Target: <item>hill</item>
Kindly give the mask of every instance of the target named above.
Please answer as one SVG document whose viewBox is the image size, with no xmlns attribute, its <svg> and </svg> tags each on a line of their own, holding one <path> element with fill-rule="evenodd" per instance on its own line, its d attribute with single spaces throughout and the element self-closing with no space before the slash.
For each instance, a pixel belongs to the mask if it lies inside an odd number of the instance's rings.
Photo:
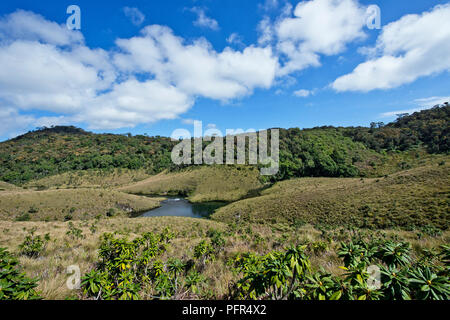
<svg viewBox="0 0 450 320">
<path fill-rule="evenodd" d="M 48 221 L 53 220 L 70 220 L 91 219 L 97 217 L 106 217 L 134 212 L 140 212 L 149 210 L 158 207 L 161 199 L 155 198 L 141 197 L 112 190 L 88 189 L 81 188 L 77 189 L 54 190 L 36 191 L 24 191 L 0 192 L 0 220 L 18 220 L 25 221 L 30 220 L 35 221 L 44 220 Z"/>
<path fill-rule="evenodd" d="M 447 104 L 442 106 L 401 117 L 394 122 L 387 125 L 374 123 L 369 127 L 321 127 L 301 130 L 298 128 L 280 129 L 280 169 L 278 174 L 271 178 L 272 182 L 296 177 L 315 176 L 340 177 L 377 176 L 384 174 L 384 166 L 398 151 L 425 150 L 429 153 L 448 153 L 450 144 L 449 130 L 450 106 Z M 170 157 L 171 150 L 176 143 L 167 137 L 138 135 L 94 134 L 75 127 L 57 126 L 50 128 L 41 128 L 10 140 L 0 143 L 0 180 L 18 185 L 35 180 L 72 171 L 96 169 L 106 171 L 116 169 L 142 170 L 148 175 L 160 173 L 165 170 L 176 171 L 183 168 L 173 164 Z M 401 164 L 404 160 L 399 159 L 400 163 L 394 165 L 396 170 L 404 169 Z"/>
<path fill-rule="evenodd" d="M 95 169 L 108 170 L 116 168 L 133 169 L 143 169 L 151 175 L 171 166 L 170 151 L 174 144 L 169 138 L 157 137 L 89 133 L 74 127 L 59 127 L 40 129 L 7 141 L 0 143 L 0 180 L 16 184 L 21 184 L 34 179 L 38 179 L 70 171 Z"/>
<path fill-rule="evenodd" d="M 12 184 L 7 183 L 2 181 L 0 181 L 0 191 L 7 191 L 16 190 L 20 190 L 21 188 L 16 186 Z"/>
<path fill-rule="evenodd" d="M 143 169 L 133 169 L 114 168 L 109 170 L 94 169 L 70 171 L 59 174 L 49 176 L 39 179 L 30 181 L 24 184 L 23 183 L 23 188 L 27 188 L 41 190 L 56 188 L 60 189 L 67 188 L 75 188 L 86 187 L 101 188 L 116 187 L 131 184 L 145 179 L 151 176 Z"/>
<path fill-rule="evenodd" d="M 279 182 L 270 188 L 261 192 L 261 196 L 235 202 L 219 209 L 213 214 L 212 218 L 219 221 L 235 222 L 237 216 L 248 222 L 271 222 L 284 221 L 292 224 L 301 223 L 310 223 L 314 225 L 343 226 L 353 226 L 369 228 L 420 228 L 428 226 L 447 230 L 450 222 L 449 207 L 450 183 L 450 157 L 447 156 L 447 161 L 428 165 L 404 171 L 381 178 L 300 178 Z"/>
<path fill-rule="evenodd" d="M 259 180 L 260 177 L 259 172 L 255 167 L 247 166 L 201 166 L 199 167 L 191 167 L 181 172 L 171 173 L 164 172 L 131 185 L 119 188 L 120 191 L 136 194 L 164 194 L 189 196 L 189 200 L 193 202 L 210 201 L 220 200 L 221 201 L 234 201 L 256 192 L 264 186 Z"/>
</svg>

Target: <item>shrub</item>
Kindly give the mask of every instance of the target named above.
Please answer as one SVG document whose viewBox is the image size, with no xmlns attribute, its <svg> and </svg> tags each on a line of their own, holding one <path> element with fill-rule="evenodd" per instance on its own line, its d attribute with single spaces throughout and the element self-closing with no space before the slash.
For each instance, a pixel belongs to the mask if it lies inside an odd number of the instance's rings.
<svg viewBox="0 0 450 320">
<path fill-rule="evenodd" d="M 70 221 L 68 225 L 69 230 L 66 233 L 70 238 L 79 240 L 84 238 L 83 231 L 75 226 L 71 221 Z"/>
<path fill-rule="evenodd" d="M 342 243 L 337 255 L 343 260 L 345 267 L 341 267 L 345 272 L 343 277 L 334 276 L 324 271 L 313 272 L 309 267 L 309 259 L 304 252 L 305 247 L 290 248 L 284 251 L 273 251 L 263 256 L 258 256 L 250 253 L 237 256 L 234 260 L 234 271 L 242 272 L 243 276 L 237 283 L 232 294 L 232 298 L 269 299 L 283 299 L 346 300 L 406 300 L 415 299 L 448 300 L 450 296 L 449 265 L 450 250 L 448 246 L 441 246 L 441 251 L 434 256 L 441 258 L 441 263 L 436 263 L 432 265 L 425 265 L 420 261 L 413 263 L 409 254 L 410 247 L 407 243 L 388 241 L 365 242 L 360 240 L 348 243 Z M 369 273 L 369 266 L 376 266 L 380 271 L 379 282 L 374 280 Z"/>
<path fill-rule="evenodd" d="M 0 300 L 31 300 L 40 299 L 39 294 L 34 290 L 37 286 L 37 280 L 28 278 L 25 274 L 20 272 L 18 268 L 18 261 L 4 248 L 0 248 Z"/>
<path fill-rule="evenodd" d="M 16 217 L 15 220 L 16 221 L 28 221 L 32 218 L 31 217 L 29 213 L 22 213 L 22 214 Z"/>
<path fill-rule="evenodd" d="M 20 254 L 23 255 L 27 256 L 31 258 L 36 258 L 44 251 L 48 241 L 50 240 L 49 234 L 48 233 L 44 236 L 43 240 L 40 235 L 35 236 L 34 233 L 36 230 L 36 228 L 31 228 L 33 229 L 29 230 L 29 234 L 25 237 L 25 239 L 19 246 Z"/>
<path fill-rule="evenodd" d="M 101 236 L 101 242 L 99 250 L 99 261 L 96 268 L 82 277 L 82 287 L 85 295 L 99 299 L 121 299 L 125 300 L 140 299 L 140 293 L 144 287 L 152 287 L 156 294 L 161 298 L 173 296 L 178 288 L 178 278 L 184 267 L 184 263 L 177 259 L 171 259 L 166 266 L 158 257 L 165 252 L 171 233 L 168 229 L 159 234 L 148 232 L 131 241 L 125 238 L 117 238 L 112 234 L 106 233 Z"/>
</svg>

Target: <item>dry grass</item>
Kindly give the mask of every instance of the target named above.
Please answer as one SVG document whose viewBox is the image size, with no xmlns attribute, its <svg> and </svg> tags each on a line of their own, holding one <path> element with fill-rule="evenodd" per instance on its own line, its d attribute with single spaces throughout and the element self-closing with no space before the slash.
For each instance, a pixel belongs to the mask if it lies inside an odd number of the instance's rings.
<svg viewBox="0 0 450 320">
<path fill-rule="evenodd" d="M 104 189 L 88 189 L 81 188 L 77 189 L 70 189 L 35 191 L 12 191 L 0 193 L 0 219 L 5 220 L 12 220 L 24 215 L 28 214 L 31 220 L 63 220 L 67 214 L 74 219 L 88 218 L 92 218 L 98 215 L 103 216 L 112 209 L 112 214 L 122 214 L 128 212 L 139 212 L 149 210 L 158 207 L 160 201 L 164 198 L 151 198 L 127 194 L 119 191 Z"/>
<path fill-rule="evenodd" d="M 35 259 L 20 257 L 20 263 L 27 275 L 40 279 L 38 289 L 45 299 L 63 299 L 70 296 L 82 297 L 79 291 L 70 291 L 65 284 L 69 275 L 65 273 L 69 265 L 78 265 L 82 275 L 95 267 L 100 241 L 100 235 L 105 232 L 115 232 L 132 240 L 144 232 L 160 232 L 168 226 L 176 235 L 162 257 L 164 261 L 171 257 L 183 258 L 184 262 L 193 257 L 193 247 L 205 238 L 208 230 L 213 229 L 225 232 L 226 242 L 224 249 L 214 262 L 207 264 L 202 274 L 207 278 L 203 292 L 203 297 L 220 298 L 228 293 L 229 286 L 241 276 L 232 272 L 226 262 L 237 253 L 252 252 L 262 254 L 294 244 L 324 241 L 320 232 L 309 225 L 295 228 L 283 223 L 271 225 L 261 224 L 243 224 L 235 226 L 209 220 L 177 217 L 153 217 L 151 218 L 115 218 L 111 219 L 78 221 L 73 224 L 82 231 L 83 239 L 73 239 L 67 235 L 68 223 L 59 221 L 47 222 L 24 222 L 0 221 L 0 247 L 5 247 L 15 254 L 19 254 L 18 246 L 31 228 L 37 228 L 36 235 L 49 234 L 51 239 L 45 250 L 39 258 Z M 450 232 L 445 232 L 441 237 L 424 237 L 419 239 L 414 232 L 387 230 L 377 234 L 383 238 L 403 239 L 410 242 L 414 250 L 412 255 L 424 248 L 431 248 L 450 241 Z M 309 253 L 314 270 L 322 267 L 326 270 L 339 275 L 341 262 L 335 253 L 340 241 L 327 242 L 327 251 L 322 253 Z M 341 239 L 348 239 L 349 233 L 337 229 L 335 233 Z M 95 233 L 90 232 L 93 224 L 97 229 Z"/>
<path fill-rule="evenodd" d="M 162 173 L 136 183 L 119 189 L 121 191 L 137 194 L 176 194 L 189 195 L 189 200 L 193 202 L 212 201 L 218 200 L 225 201 L 234 201 L 243 197 L 255 190 L 261 189 L 262 185 L 259 179 L 259 172 L 255 167 L 237 166 L 205 166 L 197 168 L 190 168 L 181 172 L 175 173 Z"/>
<path fill-rule="evenodd" d="M 9 191 L 16 191 L 21 190 L 23 189 L 19 187 L 12 184 L 7 183 L 2 181 L 0 181 L 0 192 Z"/>
<path fill-rule="evenodd" d="M 300 178 L 280 182 L 268 189 L 263 191 L 261 196 L 235 202 L 217 210 L 211 218 L 221 221 L 232 221 L 237 214 L 250 221 L 266 220 L 283 221 L 292 221 L 296 219 L 315 224 L 343 225 L 350 224 L 369 227 L 386 228 L 397 226 L 406 227 L 432 225 L 439 228 L 447 228 L 450 221 L 449 212 L 450 177 L 450 164 L 432 164 L 404 171 L 382 178 L 365 179 L 329 178 Z"/>
<path fill-rule="evenodd" d="M 144 232 L 161 232 L 167 225 L 180 236 L 174 240 L 166 255 L 179 256 L 188 253 L 190 248 L 197 244 L 197 237 L 203 237 L 209 228 L 223 229 L 224 225 L 208 220 L 177 217 L 156 217 L 152 218 L 115 218 L 106 220 L 90 220 L 73 222 L 76 228 L 82 229 L 83 239 L 74 239 L 65 234 L 68 230 L 68 222 L 53 221 L 49 222 L 28 222 L 0 221 L 0 247 L 6 247 L 9 251 L 19 254 L 18 246 L 24 239 L 30 229 L 37 228 L 35 235 L 42 235 L 49 233 L 51 239 L 42 255 L 36 259 L 20 256 L 20 263 L 27 275 L 39 279 L 39 290 L 45 299 L 63 299 L 74 293 L 66 287 L 66 281 L 68 277 L 66 273 L 67 267 L 71 265 L 78 265 L 82 274 L 93 268 L 97 259 L 97 249 L 100 243 L 100 235 L 105 232 L 117 232 L 131 239 Z M 93 224 L 98 230 L 93 234 L 90 229 Z"/>
<path fill-rule="evenodd" d="M 35 180 L 29 182 L 24 185 L 25 188 L 40 189 L 70 188 L 89 187 L 115 187 L 130 184 L 148 178 L 150 175 L 143 170 L 117 169 L 105 171 L 91 169 L 91 170 L 72 171 Z"/>
</svg>

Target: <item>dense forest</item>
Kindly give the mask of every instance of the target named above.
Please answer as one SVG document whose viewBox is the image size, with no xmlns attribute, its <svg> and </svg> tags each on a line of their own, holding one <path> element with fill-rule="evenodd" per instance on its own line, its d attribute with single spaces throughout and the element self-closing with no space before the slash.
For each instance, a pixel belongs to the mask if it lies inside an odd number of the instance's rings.
<svg viewBox="0 0 450 320">
<path fill-rule="evenodd" d="M 388 124 L 371 122 L 370 127 L 319 127 L 308 129 L 293 128 L 289 129 L 280 129 L 280 170 L 273 180 L 282 180 L 294 177 L 313 176 L 338 177 L 352 177 L 365 175 L 364 168 L 373 163 L 388 152 L 401 152 L 413 149 L 421 148 L 430 153 L 448 153 L 450 145 L 449 127 L 450 111 L 449 103 L 409 115 L 401 114 L 396 121 Z M 10 140 L 0 143 L 0 180 L 19 185 L 31 180 L 74 170 L 102 169 L 106 170 L 115 168 L 144 169 L 151 175 L 166 169 L 173 170 L 181 169 L 172 163 L 170 154 L 175 142 L 166 137 L 139 135 L 96 134 L 71 126 L 55 126 L 50 128 L 39 128 Z"/>
</svg>

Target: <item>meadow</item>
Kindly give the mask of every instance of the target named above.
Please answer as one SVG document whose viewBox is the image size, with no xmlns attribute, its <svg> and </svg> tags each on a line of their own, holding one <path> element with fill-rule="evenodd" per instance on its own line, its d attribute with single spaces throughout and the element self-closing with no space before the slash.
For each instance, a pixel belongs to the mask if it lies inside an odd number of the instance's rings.
<svg viewBox="0 0 450 320">
<path fill-rule="evenodd" d="M 0 240 L 0 299 L 245 299 L 370 300 L 419 299 L 448 300 L 450 296 L 450 233 L 449 228 L 450 163 L 448 133 L 449 105 L 400 118 L 392 124 L 373 124 L 368 128 L 323 127 L 303 130 L 293 128 L 280 130 L 280 172 L 272 177 L 259 176 L 259 165 L 174 166 L 170 161 L 170 150 L 173 145 L 169 138 L 89 133 L 74 127 L 43 128 L 0 144 Z M 227 202 L 206 219 L 175 217 L 137 217 L 140 213 L 157 207 L 169 196 L 186 197 L 190 202 L 220 201 Z M 80 271 L 80 288 L 72 290 L 67 286 L 69 266 L 77 266 Z M 380 271 L 377 286 L 372 283 L 372 266 Z"/>
</svg>

